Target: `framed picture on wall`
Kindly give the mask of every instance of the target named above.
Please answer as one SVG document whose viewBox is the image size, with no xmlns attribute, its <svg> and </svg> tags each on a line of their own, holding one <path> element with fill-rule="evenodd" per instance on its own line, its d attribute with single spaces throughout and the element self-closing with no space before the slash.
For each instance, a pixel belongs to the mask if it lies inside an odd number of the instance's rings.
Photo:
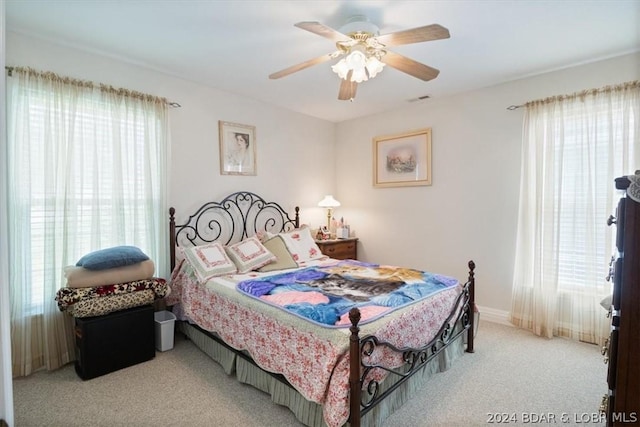
<svg viewBox="0 0 640 427">
<path fill-rule="evenodd" d="M 410 132 L 393 135 L 374 137 L 373 142 L 373 183 L 375 187 L 422 186 L 431 185 L 432 174 L 431 165 L 431 129 L 427 128 Z"/>
<path fill-rule="evenodd" d="M 231 122 L 219 121 L 220 170 L 222 175 L 256 175 L 257 164 L 256 159 L 256 146 L 255 127 Z"/>
</svg>

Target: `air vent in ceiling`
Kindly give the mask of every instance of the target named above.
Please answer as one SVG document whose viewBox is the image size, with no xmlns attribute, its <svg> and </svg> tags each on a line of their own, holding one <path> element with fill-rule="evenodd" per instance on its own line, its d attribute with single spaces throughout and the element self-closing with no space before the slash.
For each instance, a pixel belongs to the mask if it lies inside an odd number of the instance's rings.
<svg viewBox="0 0 640 427">
<path fill-rule="evenodd" d="M 409 98 L 408 102 L 415 102 L 425 100 L 430 98 L 430 95 L 424 95 L 416 98 L 410 99 Z"/>
</svg>

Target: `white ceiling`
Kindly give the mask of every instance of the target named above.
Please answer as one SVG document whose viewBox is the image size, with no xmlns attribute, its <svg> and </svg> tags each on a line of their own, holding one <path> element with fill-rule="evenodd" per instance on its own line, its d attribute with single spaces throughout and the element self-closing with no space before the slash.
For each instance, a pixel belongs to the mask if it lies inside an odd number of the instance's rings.
<svg viewBox="0 0 640 427">
<path fill-rule="evenodd" d="M 570 66 L 640 50 L 640 0 L 576 1 L 513 0 L 491 1 L 306 1 L 104 0 L 6 0 L 6 29 L 115 57 L 199 83 L 335 122 L 407 106 L 409 101 L 421 96 L 441 97 Z M 425 82 L 388 67 L 374 79 L 359 85 L 354 102 L 337 100 L 339 80 L 329 67 L 338 60 L 311 67 L 278 80 L 270 80 L 267 75 L 287 67 L 335 51 L 335 45 L 330 40 L 295 27 L 294 22 L 317 21 L 338 30 L 353 15 L 364 15 L 380 28 L 381 34 L 437 23 L 449 29 L 452 37 L 448 39 L 395 47 L 393 51 L 439 69 L 441 74 L 434 80 Z"/>
</svg>

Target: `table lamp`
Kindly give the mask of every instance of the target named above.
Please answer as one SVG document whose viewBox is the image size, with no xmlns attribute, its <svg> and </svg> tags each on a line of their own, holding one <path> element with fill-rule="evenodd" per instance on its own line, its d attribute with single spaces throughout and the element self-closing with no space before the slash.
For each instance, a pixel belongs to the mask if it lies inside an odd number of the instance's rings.
<svg viewBox="0 0 640 427">
<path fill-rule="evenodd" d="M 332 195 L 326 195 L 318 204 L 319 207 L 327 208 L 327 230 L 329 230 L 332 216 L 332 208 L 340 206 L 340 202 L 334 199 Z"/>
</svg>

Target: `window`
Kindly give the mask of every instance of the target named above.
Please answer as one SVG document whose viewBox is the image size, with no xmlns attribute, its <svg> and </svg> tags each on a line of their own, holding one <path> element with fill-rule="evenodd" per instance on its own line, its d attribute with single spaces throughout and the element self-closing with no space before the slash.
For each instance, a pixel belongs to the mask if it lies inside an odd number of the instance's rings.
<svg viewBox="0 0 640 427">
<path fill-rule="evenodd" d="M 609 259 L 614 250 L 611 238 L 611 229 L 606 226 L 606 219 L 615 208 L 615 197 L 612 205 L 613 179 L 608 165 L 612 165 L 623 174 L 622 160 L 624 156 L 624 134 L 634 141 L 634 125 L 632 116 L 627 126 L 628 132 L 615 132 L 625 126 L 622 120 L 623 110 L 621 105 L 612 106 L 611 115 L 615 120 L 609 121 L 610 117 L 592 116 L 583 112 L 583 105 L 568 107 L 563 120 L 563 142 L 555 145 L 555 155 L 558 190 L 555 194 L 553 217 L 558 219 L 554 226 L 558 235 L 558 280 L 560 288 L 569 291 L 580 292 L 607 276 Z M 593 247 L 595 251 L 587 251 L 588 247 Z"/>
<path fill-rule="evenodd" d="M 614 249 L 613 232 L 606 224 L 606 219 L 614 210 L 618 198 L 614 186 L 615 177 L 632 174 L 640 164 L 640 82 L 631 83 L 528 103 L 524 120 L 521 190 L 515 263 L 511 322 L 545 336 L 561 335 L 595 343 L 602 342 L 609 327 L 599 307 L 600 300 L 611 292 L 611 285 L 605 281 L 609 261 Z"/>
<path fill-rule="evenodd" d="M 52 369 L 72 359 L 74 352 L 65 316 L 58 311 L 54 298 L 58 289 L 64 285 L 63 270 L 89 251 L 124 244 L 139 246 L 155 263 L 157 276 L 167 277 L 166 179 L 168 156 L 168 125 L 166 100 L 125 90 L 102 86 L 27 69 L 15 69 L 7 84 L 7 168 L 9 172 L 8 208 L 11 315 L 14 352 L 14 375 L 26 375 L 42 366 Z"/>
</svg>

